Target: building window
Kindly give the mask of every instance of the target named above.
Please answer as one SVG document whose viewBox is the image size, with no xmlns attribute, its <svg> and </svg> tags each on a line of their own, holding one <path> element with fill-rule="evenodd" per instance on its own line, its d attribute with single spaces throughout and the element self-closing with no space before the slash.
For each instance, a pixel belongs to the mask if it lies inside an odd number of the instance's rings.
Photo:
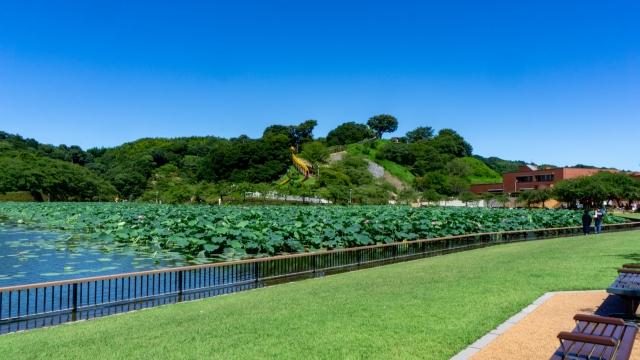
<svg viewBox="0 0 640 360">
<path fill-rule="evenodd" d="M 518 176 L 520 177 L 516 177 L 517 182 L 531 182 L 533 181 L 533 177 L 531 176 Z"/>
<path fill-rule="evenodd" d="M 543 175 L 535 175 L 536 181 L 541 181 L 539 182 L 546 181 L 554 181 L 554 174 L 547 174 Z"/>
</svg>

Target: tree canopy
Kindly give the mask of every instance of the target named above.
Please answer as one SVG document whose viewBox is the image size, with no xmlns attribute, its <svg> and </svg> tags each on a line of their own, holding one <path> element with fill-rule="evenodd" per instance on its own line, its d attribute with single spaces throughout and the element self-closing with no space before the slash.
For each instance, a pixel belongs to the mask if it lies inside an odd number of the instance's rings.
<svg viewBox="0 0 640 360">
<path fill-rule="evenodd" d="M 0 174 L 0 193 L 19 191 L 27 191 L 38 201 L 44 201 L 43 196 L 51 196 L 51 200 L 73 200 L 77 201 L 111 197 L 117 194 L 116 189 L 110 184 L 99 178 L 90 171 L 79 165 L 34 154 L 24 151 L 5 151 L 0 154 L 0 166 L 3 170 Z"/>
<path fill-rule="evenodd" d="M 266 128 L 263 133 L 263 137 L 269 135 L 285 135 L 289 138 L 290 146 L 294 146 L 302 144 L 309 141 L 313 141 L 313 131 L 317 124 L 317 120 L 308 120 L 296 126 L 273 125 Z"/>
<path fill-rule="evenodd" d="M 409 143 L 415 143 L 419 141 L 428 140 L 432 139 L 434 134 L 433 128 L 428 126 L 423 128 L 422 126 L 406 133 L 406 138 Z"/>
<path fill-rule="evenodd" d="M 371 117 L 367 122 L 367 125 L 374 131 L 376 132 L 378 138 L 382 138 L 382 133 L 387 133 L 396 132 L 398 125 L 398 121 L 395 117 L 386 114 L 382 114 Z"/>
<path fill-rule="evenodd" d="M 375 132 L 366 125 L 353 122 L 348 122 L 340 125 L 328 133 L 326 140 L 328 146 L 344 145 L 356 143 L 368 139 L 375 137 Z"/>
</svg>

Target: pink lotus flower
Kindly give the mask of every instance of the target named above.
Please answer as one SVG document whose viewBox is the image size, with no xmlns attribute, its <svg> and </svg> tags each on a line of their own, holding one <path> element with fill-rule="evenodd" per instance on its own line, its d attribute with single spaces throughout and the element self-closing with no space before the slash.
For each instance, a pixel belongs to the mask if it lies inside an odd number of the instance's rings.
<svg viewBox="0 0 640 360">
<path fill-rule="evenodd" d="M 436 221 L 432 221 L 432 225 L 436 225 Z"/>
<path fill-rule="evenodd" d="M 369 223 L 369 222 L 368 218 L 365 222 L 365 223 Z"/>
<path fill-rule="evenodd" d="M 478 222 L 478 227 L 482 227 L 483 226 L 479 223 Z"/>
<path fill-rule="evenodd" d="M 143 217 L 144 216 L 140 215 L 139 214 L 138 219 L 142 219 Z"/>
<path fill-rule="evenodd" d="M 168 231 L 170 231 L 170 228 L 167 228 Z"/>
<path fill-rule="evenodd" d="M 506 221 L 506 219 L 503 219 L 502 222 L 505 223 Z"/>
</svg>

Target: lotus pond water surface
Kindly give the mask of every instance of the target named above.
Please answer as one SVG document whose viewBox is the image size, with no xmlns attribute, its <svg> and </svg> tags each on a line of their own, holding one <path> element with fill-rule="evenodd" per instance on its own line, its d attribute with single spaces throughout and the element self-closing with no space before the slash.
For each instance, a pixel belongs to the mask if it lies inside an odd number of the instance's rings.
<svg viewBox="0 0 640 360">
<path fill-rule="evenodd" d="M 37 227 L 7 222 L 0 219 L 0 287 L 88 277 L 174 267 L 202 263 L 202 258 L 195 261 L 188 256 L 177 253 L 165 253 L 155 254 L 139 250 L 130 244 L 117 244 L 113 248 L 108 248 L 91 241 L 84 236 L 65 233 L 47 231 Z"/>
</svg>

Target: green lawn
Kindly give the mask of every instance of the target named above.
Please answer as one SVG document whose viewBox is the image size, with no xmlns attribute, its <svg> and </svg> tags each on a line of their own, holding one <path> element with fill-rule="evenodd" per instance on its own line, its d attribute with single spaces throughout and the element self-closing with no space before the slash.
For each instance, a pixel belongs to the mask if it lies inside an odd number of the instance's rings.
<svg viewBox="0 0 640 360">
<path fill-rule="evenodd" d="M 631 218 L 636 219 L 640 219 L 640 213 L 620 214 L 622 213 L 618 214 L 614 214 L 618 216 Z"/>
<path fill-rule="evenodd" d="M 400 359 L 415 358 L 448 359 L 548 291 L 603 289 L 615 279 L 617 267 L 626 262 L 640 261 L 640 232 L 584 236 L 505 245 L 294 283 L 197 301 L 172 305 L 90 321 L 8 335 L 0 337 L 0 353 L 3 359 L 33 358 L 52 359 L 106 359 L 213 358 L 236 359 L 271 358 L 295 359 L 390 358 Z"/>
</svg>

